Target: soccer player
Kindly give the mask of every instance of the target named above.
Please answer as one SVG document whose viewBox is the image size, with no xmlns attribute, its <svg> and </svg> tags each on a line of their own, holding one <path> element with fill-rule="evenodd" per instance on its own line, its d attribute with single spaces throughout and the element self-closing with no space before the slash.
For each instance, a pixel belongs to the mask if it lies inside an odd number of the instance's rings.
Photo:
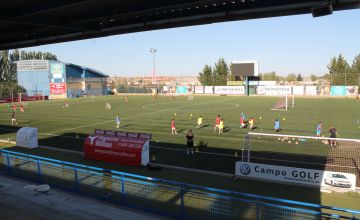
<svg viewBox="0 0 360 220">
<path fill-rule="evenodd" d="M 15 111 L 13 111 L 12 115 L 12 119 L 11 122 L 13 126 L 15 124 L 13 123 L 18 124 L 16 120 L 16 116 Z"/>
<path fill-rule="evenodd" d="M 316 131 L 316 135 L 317 137 L 321 137 L 322 128 L 323 126 L 322 122 L 318 122 L 320 123 L 317 125 Z"/>
<path fill-rule="evenodd" d="M 171 134 L 173 135 L 177 135 L 177 133 L 175 125 L 175 121 L 176 120 L 172 119 L 171 124 Z"/>
<path fill-rule="evenodd" d="M 215 123 L 214 131 L 215 133 L 218 128 L 219 130 L 219 127 L 221 119 L 220 115 L 219 114 L 216 118 Z"/>
<path fill-rule="evenodd" d="M 252 117 L 250 117 L 248 124 L 249 122 L 249 127 L 252 131 L 255 127 L 254 124 L 254 118 Z"/>
<path fill-rule="evenodd" d="M 240 115 L 240 117 L 242 117 L 245 123 L 246 117 L 245 113 L 242 112 Z"/>
<path fill-rule="evenodd" d="M 197 124 L 196 128 L 201 128 L 202 126 L 203 119 L 201 115 L 197 120 Z"/>
<path fill-rule="evenodd" d="M 240 119 L 240 128 L 246 128 L 247 125 L 246 125 L 244 117 L 241 116 Z"/>
<path fill-rule="evenodd" d="M 337 138 L 339 136 L 337 132 L 336 128 L 331 125 L 329 130 L 330 136 L 330 138 Z M 329 142 L 330 146 L 332 147 L 336 147 L 336 140 L 334 140 L 330 139 Z"/>
<path fill-rule="evenodd" d="M 15 102 L 12 107 L 13 107 L 13 111 L 16 111 L 17 110 L 17 106 Z"/>
<path fill-rule="evenodd" d="M 193 139 L 194 141 L 194 136 L 192 132 L 192 128 L 191 130 L 190 128 L 186 135 L 187 145 L 187 154 L 188 156 L 191 150 L 191 154 L 194 154 L 194 146 Z"/>
<path fill-rule="evenodd" d="M 223 133 L 224 125 L 224 121 L 225 120 L 221 119 L 219 125 L 219 135 Z"/>
<path fill-rule="evenodd" d="M 121 121 L 119 116 L 117 113 L 115 120 L 116 124 L 116 128 L 119 128 L 120 127 L 120 123 Z"/>
<path fill-rule="evenodd" d="M 280 121 L 277 119 L 275 119 L 274 128 L 276 133 L 280 132 L 281 130 L 280 125 Z"/>
<path fill-rule="evenodd" d="M 23 112 L 24 112 L 24 107 L 21 103 L 20 107 L 20 111 Z"/>
</svg>

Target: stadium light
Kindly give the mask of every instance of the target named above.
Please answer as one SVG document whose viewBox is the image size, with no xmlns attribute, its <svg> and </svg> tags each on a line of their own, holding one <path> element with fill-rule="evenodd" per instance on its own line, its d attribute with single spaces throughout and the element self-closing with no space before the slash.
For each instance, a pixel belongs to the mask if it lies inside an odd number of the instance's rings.
<svg viewBox="0 0 360 220">
<path fill-rule="evenodd" d="M 153 55 L 153 67 L 152 80 L 152 84 L 156 84 L 154 83 L 155 77 L 155 55 L 157 51 L 157 49 L 155 48 L 150 48 L 150 51 Z"/>
</svg>

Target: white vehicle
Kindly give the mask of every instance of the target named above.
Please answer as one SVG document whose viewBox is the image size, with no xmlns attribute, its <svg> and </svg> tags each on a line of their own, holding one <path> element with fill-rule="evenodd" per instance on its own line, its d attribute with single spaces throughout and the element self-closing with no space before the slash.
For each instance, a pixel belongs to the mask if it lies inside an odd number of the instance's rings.
<svg viewBox="0 0 360 220">
<path fill-rule="evenodd" d="M 328 172 L 325 178 L 325 184 L 326 184 L 337 187 L 342 187 L 351 188 L 351 181 L 348 179 L 347 179 L 345 175 L 341 174 L 334 173 Z"/>
</svg>

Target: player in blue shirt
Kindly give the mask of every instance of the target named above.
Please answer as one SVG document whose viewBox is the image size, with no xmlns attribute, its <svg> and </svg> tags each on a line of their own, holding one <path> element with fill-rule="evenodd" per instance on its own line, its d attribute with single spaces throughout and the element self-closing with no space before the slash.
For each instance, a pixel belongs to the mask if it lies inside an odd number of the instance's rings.
<svg viewBox="0 0 360 220">
<path fill-rule="evenodd" d="M 318 122 L 320 123 L 317 125 L 316 131 L 316 135 L 317 137 L 321 137 L 322 127 L 323 126 L 322 122 Z"/>
<path fill-rule="evenodd" d="M 277 119 L 275 119 L 274 128 L 276 133 L 280 132 L 281 130 L 280 125 L 280 121 Z"/>
</svg>

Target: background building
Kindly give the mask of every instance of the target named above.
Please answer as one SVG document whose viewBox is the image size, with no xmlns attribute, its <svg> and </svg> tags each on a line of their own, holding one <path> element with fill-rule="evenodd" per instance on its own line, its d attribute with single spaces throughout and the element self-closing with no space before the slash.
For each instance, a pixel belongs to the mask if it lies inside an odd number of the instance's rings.
<svg viewBox="0 0 360 220">
<path fill-rule="evenodd" d="M 85 67 L 69 63 L 65 63 L 57 61 L 41 60 L 25 60 L 17 62 L 17 79 L 20 86 L 24 87 L 28 95 L 40 95 L 49 96 L 49 99 L 78 97 L 85 95 L 105 95 L 107 92 L 106 84 L 108 76 L 100 71 Z"/>
</svg>

